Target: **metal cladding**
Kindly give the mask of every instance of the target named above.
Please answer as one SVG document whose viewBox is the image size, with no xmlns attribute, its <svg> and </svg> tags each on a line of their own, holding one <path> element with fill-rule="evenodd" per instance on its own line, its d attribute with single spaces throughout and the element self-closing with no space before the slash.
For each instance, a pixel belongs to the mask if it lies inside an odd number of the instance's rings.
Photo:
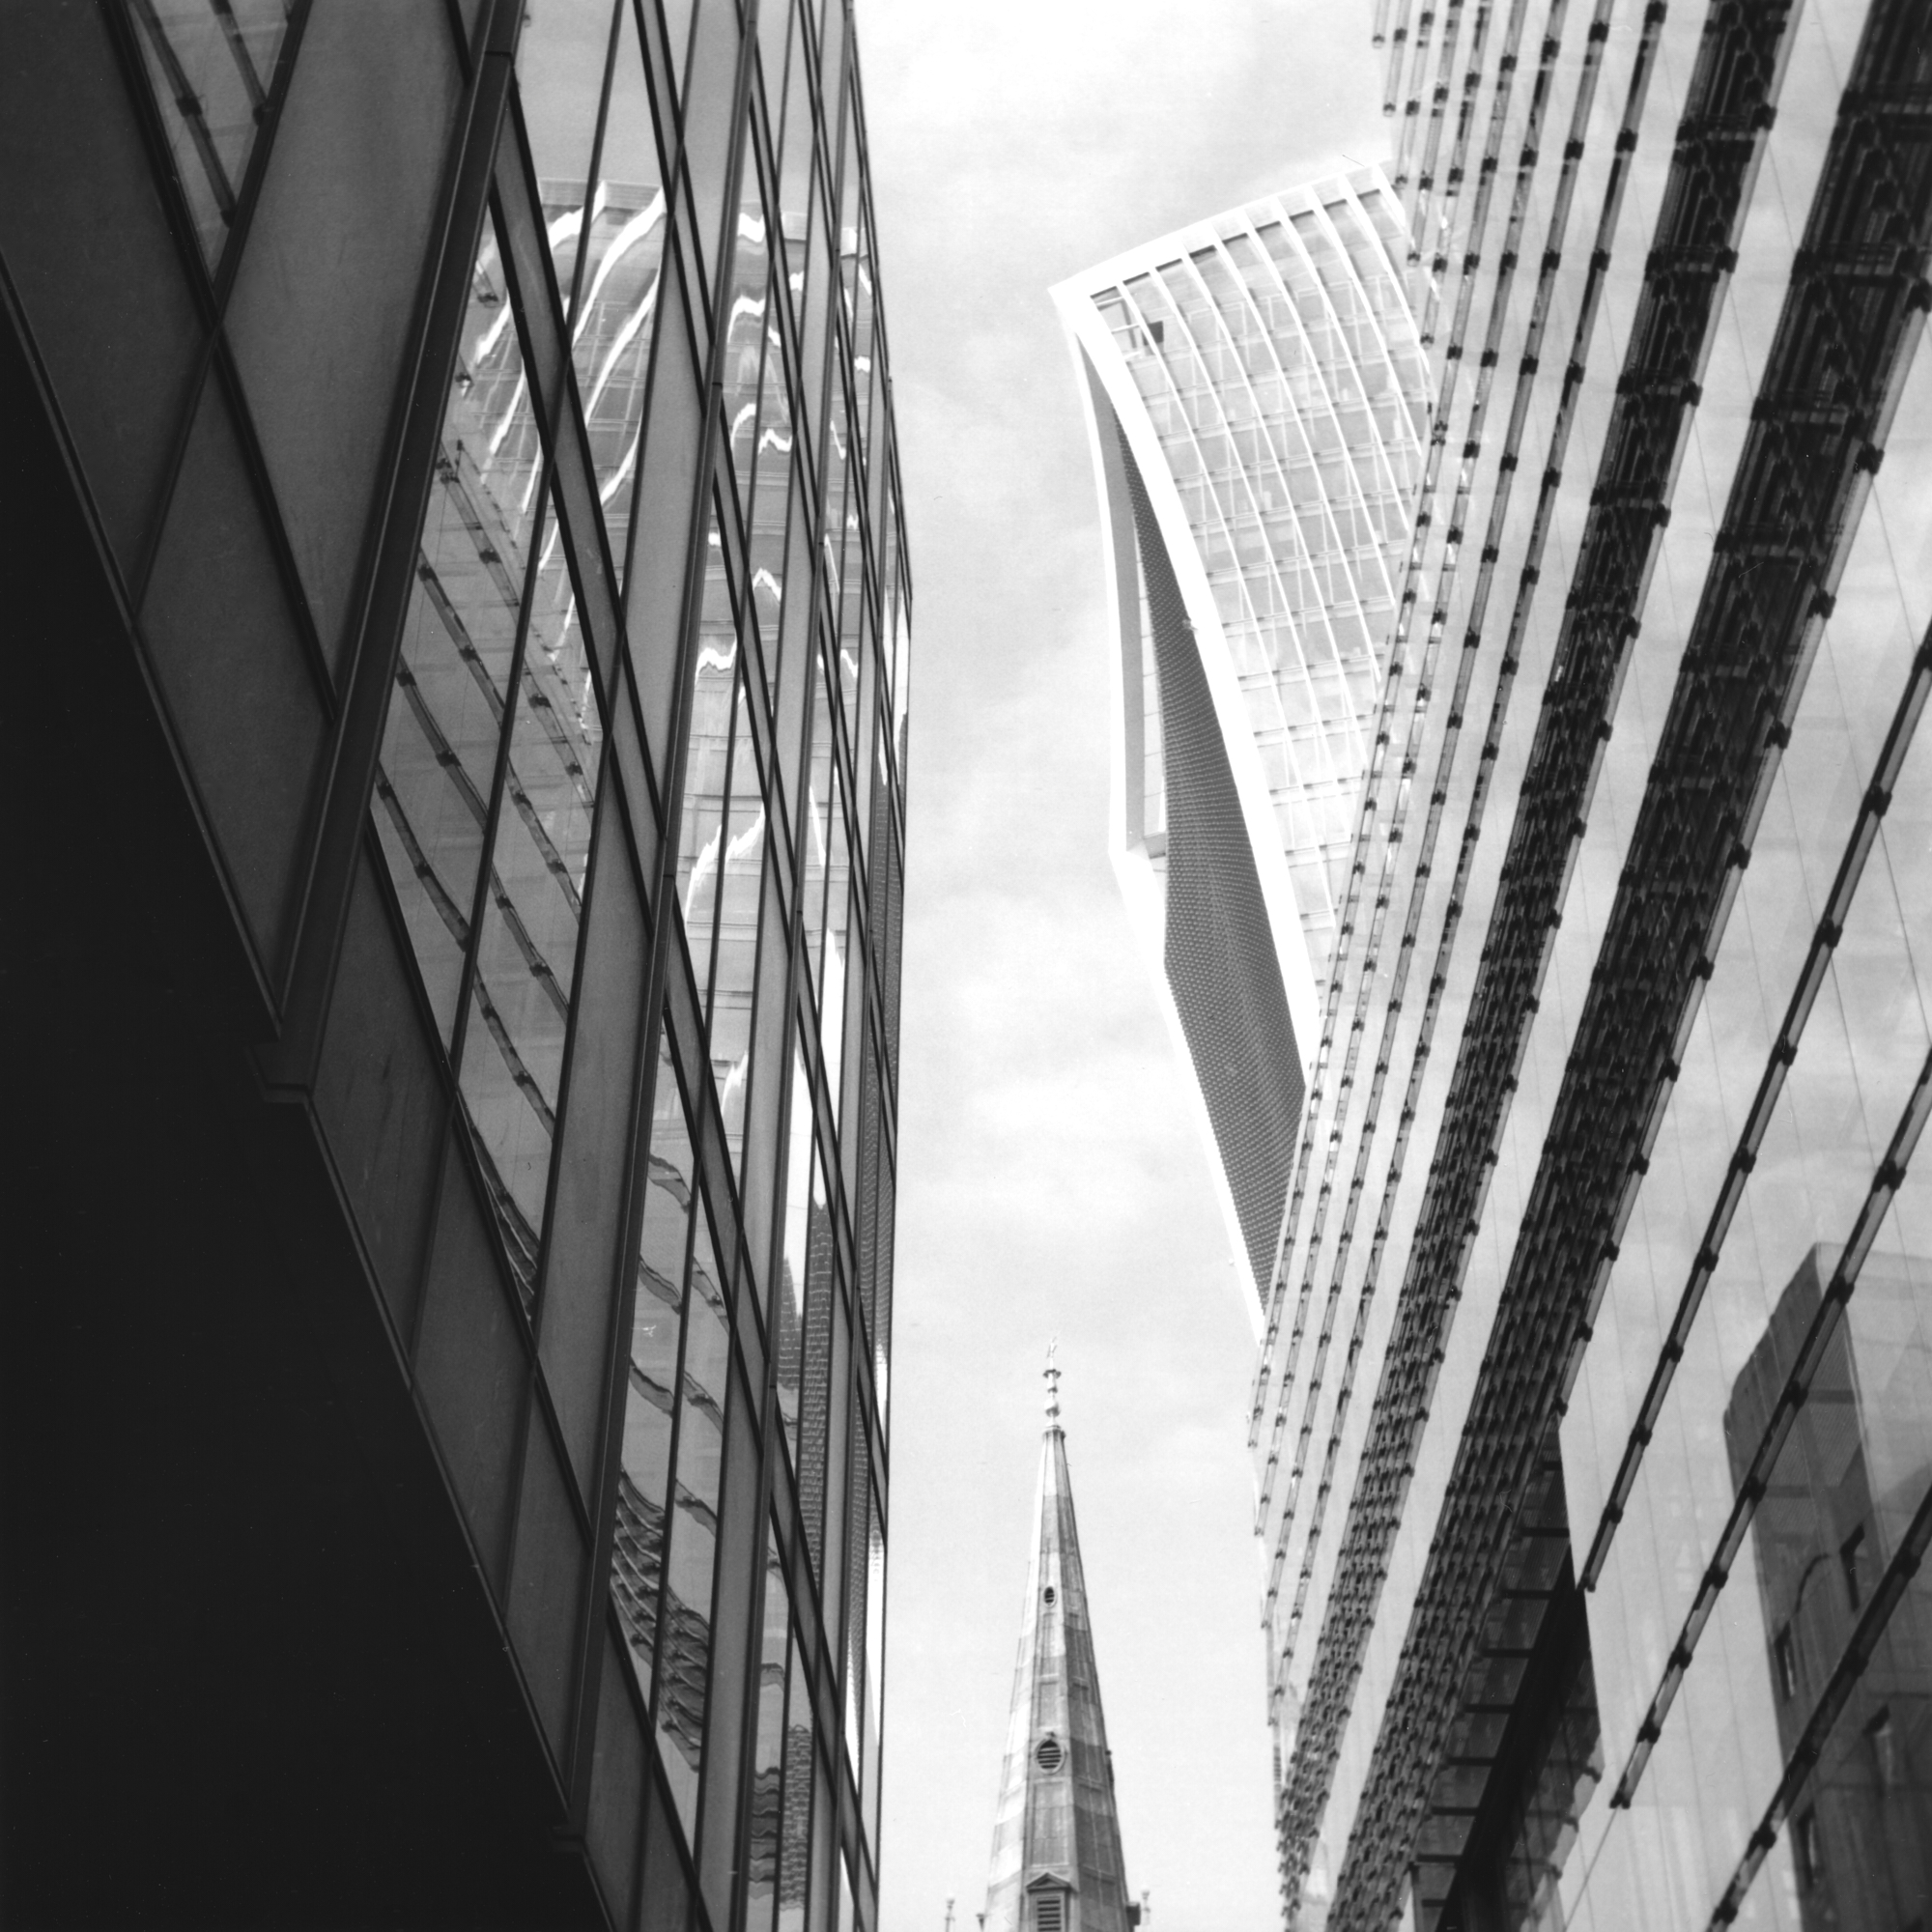
<svg viewBox="0 0 1932 1932">
<path fill-rule="evenodd" d="M 1922 9 L 1886 1 L 1677 9 L 1514 4 L 1381 8 L 1411 294 L 1435 385 L 1433 428 L 1254 1394 L 1285 1909 L 1293 1926 L 1653 1925 L 1907 1923 L 1932 1907 L 1920 1860 L 1883 1852 L 1895 1821 L 1932 1816 L 1917 1569 L 1932 1534 L 1932 1397 L 1919 1284 L 1932 1247 L 1932 1188 L 1912 1158 L 1932 1103 L 1932 775 L 1918 723 L 1932 684 L 1932 371 L 1919 344 L 1932 293 L 1932 35 Z"/>
<path fill-rule="evenodd" d="M 1050 1395 L 1006 1757 L 1002 1773 L 984 1924 L 987 1932 L 1124 1932 L 1138 1918 L 1127 1899 L 1113 1782 L 1065 1443 L 1056 1398 Z"/>
<path fill-rule="evenodd" d="M 1411 502 L 1422 466 L 1424 367 L 1399 276 L 1401 213 L 1378 172 L 1359 169 L 1245 207 L 1139 249 L 1056 289 L 1090 413 L 1106 526 L 1115 631 L 1113 855 L 1172 1030 L 1192 1066 L 1222 1208 L 1254 1291 L 1249 1313 L 1260 1324 L 1320 1018 L 1317 992 L 1333 947 Z"/>
</svg>

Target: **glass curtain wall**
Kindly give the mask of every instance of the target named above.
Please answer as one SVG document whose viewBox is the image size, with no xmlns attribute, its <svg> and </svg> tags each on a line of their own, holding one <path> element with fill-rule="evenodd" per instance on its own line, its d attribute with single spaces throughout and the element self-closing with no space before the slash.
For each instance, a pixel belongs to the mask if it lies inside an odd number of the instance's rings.
<svg viewBox="0 0 1932 1932">
<path fill-rule="evenodd" d="M 654 925 L 653 962 L 631 995 L 658 1000 L 639 1085 L 649 1096 L 610 1524 L 610 1601 L 676 1842 L 646 1853 L 642 1898 L 690 1897 L 713 1923 L 824 1931 L 875 1921 L 902 774 L 908 605 L 856 69 L 842 7 L 767 0 L 748 40 L 728 1 L 582 0 L 533 9 L 518 44 L 511 132 L 524 141 L 542 245 L 520 248 L 500 184 L 474 266 L 371 812 L 525 1318 L 543 1332 L 583 1029 L 609 1023 L 578 999 L 603 840 L 625 839 Z M 610 781 L 613 708 L 646 721 L 644 760 Z M 725 1616 L 757 1617 L 753 1675 L 714 1639 Z M 656 539 L 679 500 L 696 505 L 682 554 Z M 587 633 L 585 608 L 616 613 L 628 650 Z M 749 1784 L 748 1840 L 736 1846 L 739 1781 Z M 700 412 L 708 356 L 720 401 Z M 648 728 L 661 693 L 668 736 Z"/>
<path fill-rule="evenodd" d="M 1669 10 L 1533 5 L 1385 11 L 1411 295 L 1438 389 L 1422 512 L 1400 597 L 1363 824 L 1252 1413 L 1263 1488 L 1285 1901 L 1291 1924 L 1447 1926 L 1899 1928 L 1932 1922 L 1926 1549 L 1932 1542 L 1932 1190 L 1920 1140 L 1932 1104 L 1932 745 L 1923 724 L 1932 677 L 1932 367 L 1921 335 L 1932 213 L 1920 146 L 1932 125 L 1926 21 L 1906 5 Z M 1898 114 L 1870 115 L 1867 90 L 1898 88 Z"/>
</svg>

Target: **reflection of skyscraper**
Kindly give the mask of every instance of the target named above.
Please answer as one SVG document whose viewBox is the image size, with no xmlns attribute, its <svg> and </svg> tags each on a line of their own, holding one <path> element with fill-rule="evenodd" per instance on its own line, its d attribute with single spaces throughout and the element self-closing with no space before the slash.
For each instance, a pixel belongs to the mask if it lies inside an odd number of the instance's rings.
<svg viewBox="0 0 1932 1932">
<path fill-rule="evenodd" d="M 1113 859 L 1202 1100 L 1217 1189 L 1261 1308 L 1268 1283 L 1319 1021 L 1318 992 L 1332 954 L 1381 681 L 1381 664 L 1422 463 L 1423 365 L 1401 280 L 1406 233 L 1401 211 L 1378 171 L 1366 168 L 1259 202 L 1134 250 L 1055 289 L 1073 345 L 1101 489 L 1113 620 Z"/>
<path fill-rule="evenodd" d="M 1787 1759 L 1802 1747 L 1806 1724 L 1911 1530 L 1913 1515 L 1932 1485 L 1932 1353 L 1918 1319 L 1918 1302 L 1932 1293 L 1932 1265 L 1875 1254 L 1864 1262 L 1856 1294 L 1826 1343 L 1757 1509 L 1753 1541 L 1779 1743 Z M 1794 1873 L 1804 1932 L 1889 1932 L 1932 1917 L 1932 1577 L 1914 1576 L 1853 1679 L 1821 1761 L 1790 1816 Z M 1735 1387 L 1723 1419 L 1733 1482 L 1745 1486 L 1840 1257 L 1836 1249 L 1817 1248 L 1789 1282 Z"/>
<path fill-rule="evenodd" d="M 1912 1566 L 1932 1534 L 1932 1392 L 1916 1388 L 1932 1305 L 1888 1294 L 1883 1253 L 1932 1254 L 1932 1187 L 1918 1142 L 1932 1100 L 1932 360 L 1921 344 L 1932 240 L 1932 26 L 1905 0 L 1692 6 L 1388 3 L 1379 7 L 1407 293 L 1429 371 L 1431 429 L 1413 530 L 1401 563 L 1356 838 L 1344 882 L 1253 1405 L 1286 1908 L 1299 1925 L 1379 1932 L 1407 1910 L 1419 1925 L 1654 1926 L 1790 1925 L 1803 1889 L 1832 1868 L 1835 1776 L 1876 1707 L 1843 1692 L 1864 1656 L 1919 1644 Z M 1822 1240 L 1817 1322 L 1850 1310 L 1853 1380 L 1901 1390 L 1896 1409 L 1864 1408 L 1864 1458 L 1890 1458 L 1887 1538 L 1868 1530 L 1868 1609 L 1823 1625 L 1850 1521 L 1799 1598 L 1773 1472 L 1786 1437 L 1851 1460 L 1846 1406 L 1818 1368 L 1830 1330 L 1806 1327 L 1776 1389 L 1733 1399 L 1796 1271 Z M 1767 1605 L 1816 1651 L 1780 1704 Z M 1561 1737 L 1544 1738 L 1534 1686 L 1567 1682 Z"/>
<path fill-rule="evenodd" d="M 1047 1413 L 1024 1608 L 983 1924 L 991 1932 L 1123 1932 L 1140 1921 L 1139 1908 L 1128 1901 L 1087 1590 L 1079 1547 L 1058 1397 L 1058 1371 L 1049 1360 Z"/>
<path fill-rule="evenodd" d="M 10 14 L 0 31 L 0 352 L 9 581 L 58 587 L 57 620 L 14 597 L 14 639 L 62 670 L 9 768 L 61 823 L 14 881 L 40 910 L 10 962 L 45 993 L 9 1082 L 36 1122 L 36 1178 L 14 1257 L 45 1290 L 5 1349 L 6 1469 L 41 1468 L 30 1512 L 8 1511 L 8 1690 L 7 1918 L 36 1924 L 375 1922 L 840 1932 L 876 1923 L 886 1460 L 909 603 L 856 62 L 843 3 L 656 6 L 636 0 L 112 1 Z"/>
</svg>

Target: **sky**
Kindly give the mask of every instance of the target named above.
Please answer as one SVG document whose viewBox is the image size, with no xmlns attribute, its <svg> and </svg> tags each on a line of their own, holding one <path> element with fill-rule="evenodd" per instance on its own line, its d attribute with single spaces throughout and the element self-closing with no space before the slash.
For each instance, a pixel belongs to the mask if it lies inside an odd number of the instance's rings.
<svg viewBox="0 0 1932 1932">
<path fill-rule="evenodd" d="M 968 1932 L 984 1895 L 1038 1463 L 1044 1350 L 1058 1336 L 1064 1415 L 1131 1889 L 1150 1891 L 1157 1932 L 1259 1932 L 1278 1924 L 1253 1480 L 1245 1440 L 1254 1347 L 1186 1094 L 1107 860 L 1106 617 L 1095 487 L 1069 358 L 1047 287 L 1124 249 L 1332 164 L 1385 156 L 1367 5 L 1314 0 L 857 0 L 914 595 L 882 1843 L 882 1932 L 942 1932 L 949 1895 Z"/>
</svg>

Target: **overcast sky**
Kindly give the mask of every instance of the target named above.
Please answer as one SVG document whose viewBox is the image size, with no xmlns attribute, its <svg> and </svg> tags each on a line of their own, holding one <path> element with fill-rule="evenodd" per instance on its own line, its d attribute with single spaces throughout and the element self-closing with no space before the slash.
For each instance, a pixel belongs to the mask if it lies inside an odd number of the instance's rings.
<svg viewBox="0 0 1932 1932">
<path fill-rule="evenodd" d="M 949 1893 L 968 1932 L 984 1895 L 1038 1456 L 1044 1345 L 1059 1335 L 1068 1446 L 1131 1888 L 1151 1889 L 1158 1932 L 1260 1932 L 1278 1923 L 1252 1481 L 1244 1438 L 1253 1349 L 1203 1155 L 1106 856 L 1105 621 L 1095 494 L 1071 368 L 1045 289 L 1089 265 L 1348 156 L 1384 155 L 1367 5 L 1303 0 L 858 0 L 915 598 L 895 1355 L 882 1932 L 941 1932 Z"/>
</svg>

